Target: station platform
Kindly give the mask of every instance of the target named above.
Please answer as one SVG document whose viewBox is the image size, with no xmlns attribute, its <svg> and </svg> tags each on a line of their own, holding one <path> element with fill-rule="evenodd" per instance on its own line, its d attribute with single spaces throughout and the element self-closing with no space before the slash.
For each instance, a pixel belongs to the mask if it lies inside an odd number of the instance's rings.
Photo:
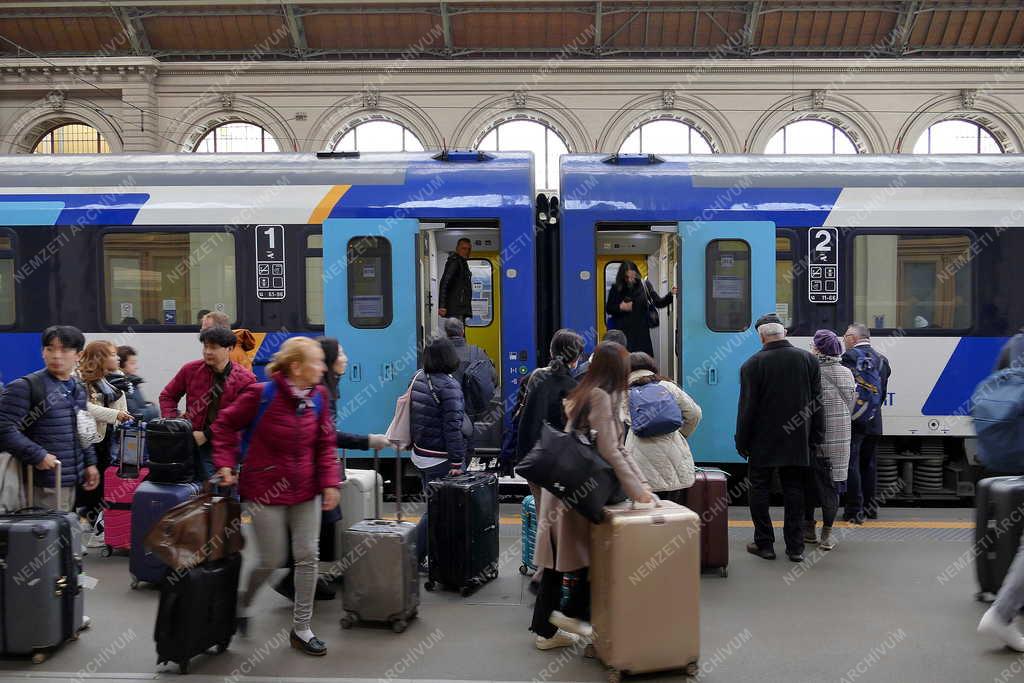
<svg viewBox="0 0 1024 683">
<path fill-rule="evenodd" d="M 1024 657 L 978 637 L 974 629 L 986 606 L 974 600 L 973 509 L 882 509 L 881 520 L 859 527 L 837 526 L 838 547 L 827 554 L 809 545 L 805 562 L 794 565 L 784 557 L 779 529 L 779 560 L 765 561 L 743 550 L 753 533 L 746 508 L 730 508 L 730 565 L 727 579 L 709 572 L 701 580 L 701 670 L 696 680 L 712 683 L 858 681 L 886 683 L 1024 680 Z M 341 598 L 316 603 L 314 630 L 329 646 L 326 658 L 308 657 L 288 647 L 291 604 L 268 588 L 260 596 L 248 638 L 236 637 L 225 654 L 195 658 L 187 682 L 410 681 L 605 681 L 602 665 L 571 650 L 536 651 L 528 627 L 533 599 L 520 572 L 518 505 L 502 505 L 500 577 L 466 599 L 453 592 L 422 592 L 420 615 L 402 635 L 388 629 L 358 626 L 349 631 L 340 629 Z M 1 681 L 150 681 L 179 677 L 176 665 L 156 666 L 152 632 L 159 593 L 153 589 L 130 590 L 127 556 L 101 557 L 93 550 L 85 559 L 86 573 L 99 581 L 86 595 L 86 613 L 92 617 L 92 627 L 39 666 L 24 660 L 0 660 Z M 629 677 L 641 681 L 687 680 L 679 673 Z M 773 509 L 773 519 L 782 520 L 781 509 Z"/>
</svg>

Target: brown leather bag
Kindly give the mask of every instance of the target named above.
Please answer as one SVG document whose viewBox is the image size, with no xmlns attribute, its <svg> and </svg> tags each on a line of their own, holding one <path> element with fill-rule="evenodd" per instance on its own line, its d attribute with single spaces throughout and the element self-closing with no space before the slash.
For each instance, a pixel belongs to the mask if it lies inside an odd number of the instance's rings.
<svg viewBox="0 0 1024 683">
<path fill-rule="evenodd" d="M 168 510 L 147 534 L 144 540 L 144 547 L 177 572 L 183 571 L 209 561 L 219 560 L 241 551 L 244 544 L 241 525 L 241 505 L 234 497 L 213 495 L 208 482 L 203 493 Z"/>
</svg>

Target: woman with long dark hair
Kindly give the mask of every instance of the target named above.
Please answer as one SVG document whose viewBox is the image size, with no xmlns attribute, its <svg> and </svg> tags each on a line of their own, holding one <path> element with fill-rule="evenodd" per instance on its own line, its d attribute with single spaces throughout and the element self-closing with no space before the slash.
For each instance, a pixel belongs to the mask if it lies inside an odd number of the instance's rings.
<svg viewBox="0 0 1024 683">
<path fill-rule="evenodd" d="M 675 287 L 663 297 L 659 296 L 649 282 L 642 278 L 637 264 L 631 261 L 623 261 L 616 276 L 615 281 L 608 295 L 605 308 L 606 314 L 610 317 L 609 326 L 624 332 L 627 338 L 627 348 L 630 352 L 641 351 L 653 356 L 653 346 L 650 334 L 650 313 L 652 309 L 665 308 L 672 302 L 677 291 Z"/>
<path fill-rule="evenodd" d="M 588 570 L 590 563 L 590 522 L 545 488 L 539 507 L 545 512 L 539 516 L 534 561 L 544 571 L 535 606 L 531 629 L 536 633 L 535 646 L 543 650 L 574 645 L 580 637 L 591 638 Z M 629 355 L 619 343 L 603 342 L 595 349 L 588 372 L 565 400 L 567 420 L 565 430 L 579 432 L 597 446 L 598 453 L 613 469 L 625 493 L 636 502 L 649 504 L 653 499 L 651 491 L 638 468 L 622 444 L 622 424 L 619 413 L 629 374 Z M 563 575 L 575 571 L 579 580 L 572 586 L 564 611 L 559 611 Z"/>
</svg>

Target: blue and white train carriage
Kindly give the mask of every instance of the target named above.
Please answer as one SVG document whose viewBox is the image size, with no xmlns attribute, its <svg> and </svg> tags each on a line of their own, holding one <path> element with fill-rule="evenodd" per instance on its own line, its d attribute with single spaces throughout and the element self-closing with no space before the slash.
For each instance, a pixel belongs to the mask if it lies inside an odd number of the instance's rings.
<svg viewBox="0 0 1024 683">
<path fill-rule="evenodd" d="M 871 327 L 874 345 L 891 359 L 893 374 L 883 410 L 885 437 L 880 445 L 880 489 L 888 488 L 893 498 L 952 498 L 972 495 L 974 476 L 968 400 L 976 384 L 990 371 L 1003 341 L 1024 323 L 1024 270 L 1024 160 L 1018 155 L 966 156 L 582 156 L 562 157 L 561 323 L 572 328 L 604 332 L 604 300 L 621 260 L 635 260 L 661 294 L 678 284 L 681 303 L 662 313 L 663 325 L 651 331 L 661 369 L 681 382 L 703 407 L 704 421 L 690 441 L 698 461 L 733 466 L 742 461 L 733 444 L 740 364 L 760 345 L 751 323 L 762 313 L 776 310 L 789 328 L 795 344 L 807 346 L 815 329 L 830 328 L 841 334 L 852 320 Z"/>
<path fill-rule="evenodd" d="M 340 412 L 347 432 L 381 432 L 388 426 L 397 397 L 411 380 L 422 339 L 437 331 L 436 288 L 445 259 L 460 237 L 472 239 L 473 318 L 468 321 L 470 340 L 486 349 L 502 374 L 504 395 L 514 396 L 516 379 L 536 362 L 532 156 L 522 153 L 450 153 L 440 154 L 309 154 L 18 156 L 0 158 L 0 378 L 6 382 L 40 366 L 38 332 L 54 322 L 77 325 L 92 339 L 103 338 L 138 348 L 147 397 L 154 400 L 181 363 L 198 357 L 198 316 L 208 310 L 221 310 L 260 340 L 254 359 L 257 374 L 288 336 L 325 334 L 339 338 L 352 362 L 342 382 Z"/>
</svg>

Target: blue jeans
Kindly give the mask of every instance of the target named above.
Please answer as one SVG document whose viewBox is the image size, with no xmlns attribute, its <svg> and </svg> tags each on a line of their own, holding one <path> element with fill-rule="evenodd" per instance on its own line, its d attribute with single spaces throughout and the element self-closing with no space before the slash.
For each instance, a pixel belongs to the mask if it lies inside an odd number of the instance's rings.
<svg viewBox="0 0 1024 683">
<path fill-rule="evenodd" d="M 423 513 L 417 526 L 417 550 L 419 563 L 423 563 L 428 558 L 428 521 L 427 510 L 425 506 Z M 427 489 L 429 482 L 445 477 L 452 468 L 452 465 L 448 462 L 444 462 L 437 465 L 424 469 L 420 470 L 423 489 L 426 503 Z"/>
<path fill-rule="evenodd" d="M 843 515 L 847 518 L 863 514 L 868 511 L 876 511 L 878 504 L 875 499 L 877 480 L 877 463 L 875 453 L 878 436 L 853 431 L 851 441 L 851 452 L 849 464 L 846 501 Z"/>
</svg>

